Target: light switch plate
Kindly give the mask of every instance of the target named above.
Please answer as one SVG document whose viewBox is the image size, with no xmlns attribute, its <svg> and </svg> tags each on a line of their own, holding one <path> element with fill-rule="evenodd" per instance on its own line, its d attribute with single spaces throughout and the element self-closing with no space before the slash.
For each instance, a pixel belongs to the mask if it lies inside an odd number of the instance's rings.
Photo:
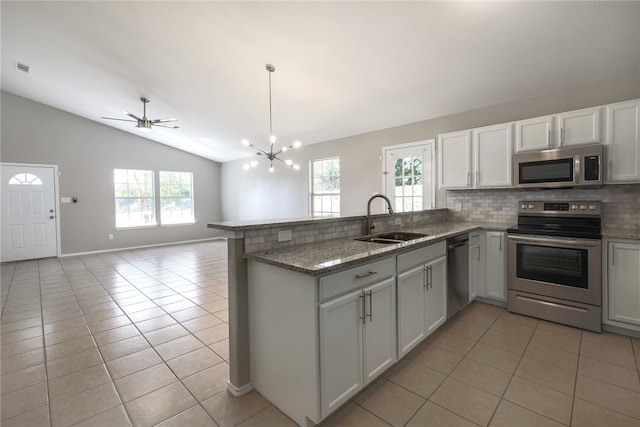
<svg viewBox="0 0 640 427">
<path fill-rule="evenodd" d="M 292 230 L 283 230 L 278 232 L 278 242 L 284 242 L 292 240 Z"/>
<path fill-rule="evenodd" d="M 463 207 L 462 208 L 462 204 L 463 203 L 459 202 L 455 204 L 455 210 L 458 211 L 462 211 Z"/>
<path fill-rule="evenodd" d="M 402 218 L 395 218 L 395 225 L 399 226 L 402 225 Z"/>
<path fill-rule="evenodd" d="M 61 197 L 61 203 L 71 203 L 71 198 L 69 197 Z"/>
</svg>

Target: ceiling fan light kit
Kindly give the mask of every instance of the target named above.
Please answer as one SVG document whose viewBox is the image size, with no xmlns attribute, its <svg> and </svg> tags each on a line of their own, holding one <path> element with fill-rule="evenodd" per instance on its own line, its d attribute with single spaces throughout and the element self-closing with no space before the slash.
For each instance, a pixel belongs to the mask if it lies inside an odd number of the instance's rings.
<svg viewBox="0 0 640 427">
<path fill-rule="evenodd" d="M 143 114 L 142 118 L 135 115 L 126 111 L 122 111 L 125 115 L 129 116 L 134 120 L 106 117 L 100 117 L 104 119 L 122 121 L 133 122 L 137 123 L 136 126 L 140 131 L 146 133 L 151 131 L 153 126 L 175 129 L 180 128 L 177 126 L 169 126 L 162 124 L 165 123 L 172 122 L 178 120 L 174 118 L 156 119 L 149 120 L 146 116 L 146 104 L 150 102 L 146 97 L 141 97 L 140 100 L 143 104 Z"/>
<path fill-rule="evenodd" d="M 295 163 L 290 159 L 282 159 L 277 156 L 293 148 L 299 148 L 301 145 L 300 141 L 296 141 L 292 144 L 288 146 L 283 146 L 280 150 L 274 151 L 274 148 L 276 140 L 272 127 L 272 111 L 271 78 L 271 73 L 275 72 L 275 67 L 268 63 L 265 67 L 269 74 L 269 135 L 270 147 L 269 151 L 265 151 L 251 143 L 246 139 L 242 139 L 242 145 L 253 148 L 258 150 L 256 154 L 269 160 L 269 172 L 275 172 L 273 161 L 277 160 L 296 170 L 300 169 L 299 165 Z M 243 169 L 247 170 L 253 168 L 259 164 L 260 160 L 254 160 L 243 165 Z"/>
</svg>

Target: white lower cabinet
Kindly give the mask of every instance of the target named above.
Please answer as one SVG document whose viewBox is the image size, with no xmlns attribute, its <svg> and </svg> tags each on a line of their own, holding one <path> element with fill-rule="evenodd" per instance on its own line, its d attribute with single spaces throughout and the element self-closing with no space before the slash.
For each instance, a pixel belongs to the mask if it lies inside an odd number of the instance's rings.
<svg viewBox="0 0 640 427">
<path fill-rule="evenodd" d="M 506 233 L 502 232 L 487 231 L 486 234 L 486 255 L 485 266 L 486 270 L 485 281 L 485 297 L 491 298 L 502 301 L 506 301 Z"/>
<path fill-rule="evenodd" d="M 437 244 L 398 256 L 398 347 L 399 357 L 403 356 L 446 321 L 446 244 L 442 242 Z"/>
<path fill-rule="evenodd" d="M 347 401 L 364 386 L 381 374 L 397 360 L 396 333 L 396 301 L 395 276 L 380 282 L 326 302 L 320 305 L 320 346 L 322 409 L 323 416 L 327 415 Z"/>
<path fill-rule="evenodd" d="M 483 262 L 484 256 L 482 249 L 483 233 L 476 232 L 470 233 L 469 252 L 469 303 L 478 296 L 485 296 L 485 290 L 484 281 L 485 271 Z"/>
<path fill-rule="evenodd" d="M 640 242 L 626 241 L 608 241 L 607 246 L 607 258 L 606 262 L 607 274 L 607 306 L 605 322 L 622 327 L 631 326 L 631 329 L 640 330 Z"/>
</svg>

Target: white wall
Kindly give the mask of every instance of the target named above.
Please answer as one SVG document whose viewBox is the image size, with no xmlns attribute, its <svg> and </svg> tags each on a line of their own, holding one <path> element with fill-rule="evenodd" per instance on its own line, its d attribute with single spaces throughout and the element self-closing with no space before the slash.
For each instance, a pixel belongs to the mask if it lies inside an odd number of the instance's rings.
<svg viewBox="0 0 640 427">
<path fill-rule="evenodd" d="M 339 156 L 341 163 L 341 215 L 363 215 L 366 211 L 366 202 L 373 193 L 382 191 L 382 164 L 380 157 L 384 146 L 436 138 L 441 133 L 512 121 L 621 101 L 640 97 L 640 74 L 632 76 L 573 87 L 524 100 L 484 108 L 326 142 L 303 146 L 299 151 L 291 152 L 290 157 L 302 166 L 298 172 L 283 165 L 276 165 L 275 173 L 269 173 L 266 165 L 262 164 L 248 171 L 241 169 L 246 160 L 229 162 L 222 165 L 222 214 L 224 221 L 308 217 L 308 200 L 309 160 Z M 446 207 L 445 191 L 438 191 L 436 195 L 436 207 L 441 208 Z M 375 204 L 376 212 L 382 212 L 382 204 Z"/>
<path fill-rule="evenodd" d="M 215 237 L 220 233 L 206 228 L 206 223 L 221 220 L 220 166 L 216 163 L 158 143 L 26 99 L 6 92 L 1 92 L 1 134 L 0 159 L 4 162 L 48 164 L 59 165 L 59 184 L 60 196 L 78 198 L 78 204 L 62 204 L 59 214 L 61 225 L 61 244 L 62 254 L 77 253 L 201 239 Z M 196 223 L 192 225 L 123 230 L 115 230 L 113 168 L 159 170 L 172 170 L 192 172 L 194 177 L 194 199 Z M 108 240 L 108 234 L 114 234 L 115 240 Z"/>
</svg>

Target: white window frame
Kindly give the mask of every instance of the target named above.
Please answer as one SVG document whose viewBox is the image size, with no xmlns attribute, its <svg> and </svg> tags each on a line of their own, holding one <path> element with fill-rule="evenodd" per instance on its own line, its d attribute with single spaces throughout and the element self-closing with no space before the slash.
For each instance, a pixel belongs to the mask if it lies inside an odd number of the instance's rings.
<svg viewBox="0 0 640 427">
<path fill-rule="evenodd" d="M 340 211 L 342 206 L 341 199 L 341 180 L 340 182 L 341 174 L 340 156 L 331 157 L 311 160 L 309 162 L 309 215 L 314 218 L 333 217 L 339 217 L 342 212 L 333 210 L 327 211 L 321 211 L 321 214 L 315 214 L 314 203 L 314 196 L 337 196 L 339 200 Z M 314 193 L 314 164 L 321 162 L 327 161 L 329 160 L 338 160 L 339 172 L 338 176 L 339 182 L 339 187 L 337 192 L 333 193 Z"/>
<path fill-rule="evenodd" d="M 114 215 L 115 229 L 125 229 L 146 228 L 157 227 L 156 205 L 155 184 L 155 174 L 153 170 L 141 169 L 130 169 L 114 168 L 113 172 L 114 210 Z M 151 197 L 118 197 L 116 186 L 116 171 L 127 171 L 127 175 L 130 172 L 140 172 L 149 173 L 151 177 Z M 124 199 L 139 200 L 141 201 L 150 199 L 152 208 L 151 216 L 151 220 L 149 223 L 128 225 L 124 225 L 118 224 L 117 217 L 118 219 L 118 199 Z M 129 184 L 129 176 L 127 176 L 127 184 Z"/>
<path fill-rule="evenodd" d="M 174 226 L 194 224 L 195 222 L 194 177 L 193 172 L 181 171 L 159 171 L 158 174 L 159 209 L 160 215 L 160 223 L 162 227 L 169 227 Z M 162 173 L 171 173 L 190 174 L 190 197 L 163 196 L 162 191 Z M 162 217 L 163 209 L 162 210 L 163 199 L 176 199 L 174 198 L 186 199 L 190 199 L 191 203 L 191 216 L 187 221 L 173 222 L 164 222 Z"/>
<path fill-rule="evenodd" d="M 389 151 L 406 148 L 423 148 L 425 155 L 423 161 L 423 166 L 428 158 L 431 167 L 428 176 L 430 180 L 430 185 L 423 185 L 423 210 L 436 209 L 436 192 L 435 179 L 436 175 L 435 146 L 435 139 L 423 140 L 383 147 L 381 156 L 382 170 L 382 193 L 391 199 L 395 207 L 394 194 L 388 194 L 387 187 L 387 174 L 394 171 L 386 171 L 386 160 Z M 430 206 L 426 207 L 426 202 L 430 202 Z M 427 175 L 423 174 L 423 184 L 424 179 Z M 428 189 L 431 197 L 426 193 Z"/>
</svg>

